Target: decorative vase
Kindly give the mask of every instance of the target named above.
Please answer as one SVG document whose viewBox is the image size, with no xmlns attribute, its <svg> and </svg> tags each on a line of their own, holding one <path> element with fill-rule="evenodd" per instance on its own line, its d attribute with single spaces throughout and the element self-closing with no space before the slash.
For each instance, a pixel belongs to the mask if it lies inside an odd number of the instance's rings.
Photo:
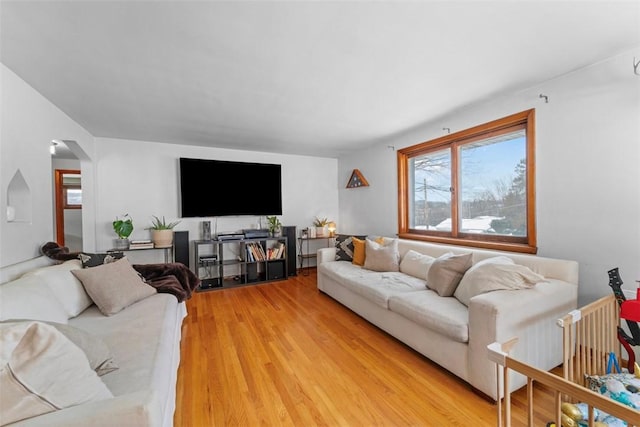
<svg viewBox="0 0 640 427">
<path fill-rule="evenodd" d="M 172 246 L 173 242 L 173 235 L 174 233 L 172 229 L 163 229 L 161 230 L 151 230 L 151 238 L 154 244 L 154 248 L 167 248 Z"/>
<path fill-rule="evenodd" d="M 323 237 L 325 234 L 325 228 L 324 226 L 322 227 L 316 227 L 316 237 Z"/>
</svg>

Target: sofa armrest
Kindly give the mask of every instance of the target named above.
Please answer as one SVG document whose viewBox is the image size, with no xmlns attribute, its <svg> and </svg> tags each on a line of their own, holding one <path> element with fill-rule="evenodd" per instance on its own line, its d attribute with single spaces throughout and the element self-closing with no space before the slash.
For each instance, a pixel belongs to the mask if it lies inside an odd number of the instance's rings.
<svg viewBox="0 0 640 427">
<path fill-rule="evenodd" d="M 335 261 L 336 252 L 336 248 L 334 247 L 328 247 L 326 248 L 321 248 L 317 250 L 317 265 L 319 265 L 325 262 L 328 262 Z"/>
<path fill-rule="evenodd" d="M 494 342 L 503 342 L 515 337 L 519 340 L 512 352 L 512 356 L 524 362 L 545 370 L 551 369 L 562 363 L 562 333 L 555 321 L 577 307 L 577 286 L 560 280 L 549 279 L 530 289 L 495 291 L 472 297 L 469 307 L 469 366 L 472 383 L 491 383 L 495 391 L 495 366 L 488 358 L 487 346 Z M 515 385 L 524 385 L 525 377 L 515 379 Z"/>
</svg>

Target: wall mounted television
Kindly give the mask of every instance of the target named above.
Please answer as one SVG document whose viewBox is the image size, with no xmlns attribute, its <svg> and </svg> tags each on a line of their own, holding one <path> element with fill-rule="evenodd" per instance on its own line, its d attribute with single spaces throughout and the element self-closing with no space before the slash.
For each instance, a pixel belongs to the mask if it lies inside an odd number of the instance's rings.
<svg viewBox="0 0 640 427">
<path fill-rule="evenodd" d="M 179 178 L 180 178 L 181 217 L 204 217 L 254 215 L 258 216 L 271 215 L 282 215 L 281 164 L 271 164 L 185 158 L 180 158 Z"/>
</svg>

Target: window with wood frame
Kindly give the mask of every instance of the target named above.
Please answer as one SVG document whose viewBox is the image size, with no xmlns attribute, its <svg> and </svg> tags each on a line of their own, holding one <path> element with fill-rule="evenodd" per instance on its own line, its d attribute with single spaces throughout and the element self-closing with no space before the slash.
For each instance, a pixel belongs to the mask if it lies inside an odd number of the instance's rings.
<svg viewBox="0 0 640 427">
<path fill-rule="evenodd" d="M 64 174 L 62 180 L 62 203 L 64 209 L 82 209 L 82 191 L 80 181 L 80 174 Z"/>
<path fill-rule="evenodd" d="M 448 135 L 399 150 L 398 155 L 399 237 L 405 238 L 536 254 L 535 205 L 535 143 L 534 110 L 532 109 Z"/>
</svg>

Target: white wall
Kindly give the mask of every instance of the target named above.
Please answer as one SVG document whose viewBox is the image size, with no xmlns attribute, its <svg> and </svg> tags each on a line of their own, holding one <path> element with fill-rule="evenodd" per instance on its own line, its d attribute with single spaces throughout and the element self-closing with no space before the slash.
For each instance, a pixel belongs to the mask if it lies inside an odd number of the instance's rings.
<svg viewBox="0 0 640 427">
<path fill-rule="evenodd" d="M 115 236 L 111 224 L 116 216 L 128 213 L 133 219 L 134 229 L 130 239 L 141 239 L 150 238 L 150 232 L 144 228 L 149 226 L 153 215 L 166 217 L 167 221 L 179 219 L 179 169 L 178 158 L 183 157 L 282 164 L 282 186 L 283 214 L 280 218 L 282 223 L 287 226 L 296 225 L 300 229 L 311 225 L 315 216 L 320 215 L 335 219 L 338 214 L 337 159 L 266 153 L 114 139 L 96 138 L 96 222 L 97 248 L 103 250 L 112 248 Z M 188 230 L 190 240 L 201 239 L 200 225 L 203 220 L 212 221 L 212 230 L 217 223 L 217 232 L 230 232 L 258 226 L 260 218 L 256 216 L 239 216 L 212 218 L 183 218 L 175 230 Z M 202 192 L 209 197 L 224 199 L 224 182 L 212 182 L 202 184 Z M 257 181 L 247 183 L 247 198 L 269 183 Z M 262 217 L 262 226 L 267 227 Z"/>
<path fill-rule="evenodd" d="M 143 229 L 150 224 L 151 215 L 163 215 L 174 220 L 178 215 L 178 158 L 182 156 L 199 158 L 280 163 L 283 167 L 283 214 L 280 218 L 285 225 L 311 226 L 314 216 L 326 216 L 335 220 L 338 214 L 337 159 L 263 153 L 101 138 L 96 140 L 86 131 L 7 68 L 1 64 L 2 84 L 0 151 L 0 268 L 40 256 L 39 247 L 54 238 L 52 161 L 48 151 L 51 139 L 75 141 L 83 155 L 78 164 L 82 171 L 83 199 L 82 221 L 84 250 L 91 251 L 111 249 L 114 236 L 111 224 L 115 216 L 125 213 L 132 214 L 136 228 L 132 238 L 146 238 L 150 233 Z M 19 168 L 31 190 L 31 220 L 27 222 L 6 222 L 7 185 Z M 224 217 L 217 220 L 218 232 L 231 231 L 257 226 L 259 217 Z M 176 229 L 189 231 L 191 240 L 200 238 L 200 219 L 184 219 Z M 139 262 L 152 262 L 163 258 L 160 251 L 154 258 L 147 253 L 139 256 Z M 210 191 L 212 197 L 221 197 L 214 182 L 206 191 Z M 260 191 L 260 182 L 251 191 Z"/>
<path fill-rule="evenodd" d="M 640 280 L 640 77 L 633 73 L 632 61 L 640 56 L 639 49 L 621 55 L 520 92 L 501 95 L 377 144 L 366 150 L 340 159 L 338 176 L 341 183 L 345 183 L 354 168 L 359 168 L 371 186 L 367 188 L 340 189 L 340 221 L 350 232 L 393 235 L 397 232 L 397 161 L 390 145 L 398 149 L 442 136 L 444 126 L 454 132 L 531 108 L 536 108 L 536 188 L 538 255 L 577 260 L 580 264 L 580 305 L 609 293 L 607 270 L 618 266 L 626 289 L 636 289 L 635 280 Z M 538 97 L 541 93 L 549 96 L 549 103 Z"/>
<path fill-rule="evenodd" d="M 88 153 L 93 151 L 93 139 L 91 135 L 2 64 L 0 64 L 1 83 L 0 156 L 0 268 L 19 262 L 34 258 L 40 255 L 39 249 L 42 244 L 54 239 L 54 231 L 52 211 L 53 207 L 51 160 L 49 146 L 52 139 L 68 139 L 78 141 Z M 23 222 L 8 222 L 6 217 L 7 195 L 7 186 L 17 170 L 21 171 L 30 190 L 30 220 Z"/>
</svg>

